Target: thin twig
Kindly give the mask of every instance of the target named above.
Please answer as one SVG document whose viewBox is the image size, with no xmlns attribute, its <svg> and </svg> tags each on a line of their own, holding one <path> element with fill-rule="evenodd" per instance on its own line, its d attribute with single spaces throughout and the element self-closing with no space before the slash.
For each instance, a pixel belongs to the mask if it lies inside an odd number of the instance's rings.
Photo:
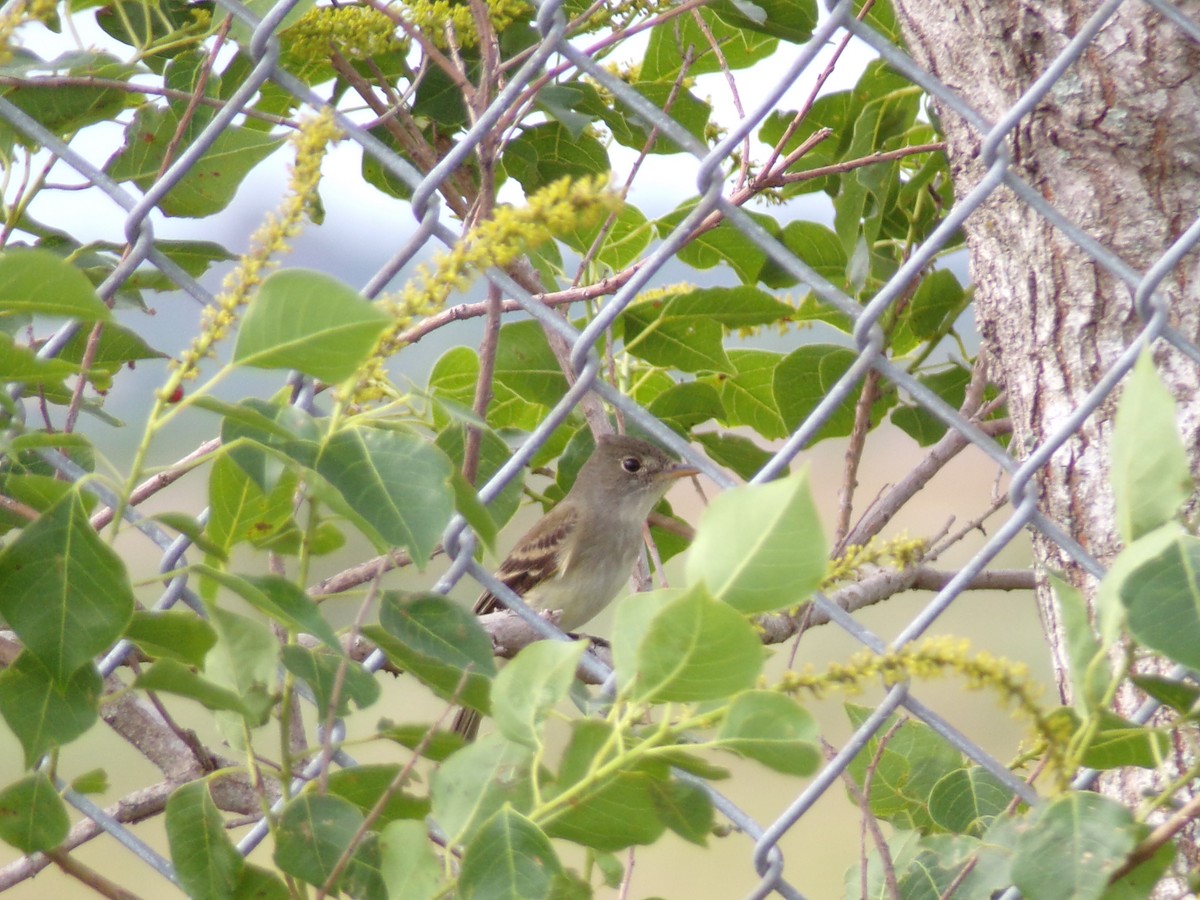
<svg viewBox="0 0 1200 900">
<path fill-rule="evenodd" d="M 855 409 L 855 418 L 844 459 L 843 478 L 838 501 L 838 519 L 835 532 L 834 546 L 841 547 L 849 530 L 855 492 L 858 485 L 857 476 L 871 423 L 870 414 L 878 394 L 879 372 L 872 367 L 864 378 Z"/>
<path fill-rule="evenodd" d="M 65 873 L 100 894 L 113 900 L 140 900 L 139 895 L 132 893 L 71 856 L 60 848 L 46 851 L 46 855 Z"/>
<path fill-rule="evenodd" d="M 147 479 L 135 488 L 131 494 L 128 503 L 130 507 L 136 506 L 149 497 L 168 486 L 198 466 L 207 461 L 207 457 L 221 445 L 220 437 L 207 440 L 194 450 L 170 466 Z M 114 509 L 106 507 L 91 517 L 91 526 L 98 531 L 102 529 L 112 521 Z"/>
</svg>

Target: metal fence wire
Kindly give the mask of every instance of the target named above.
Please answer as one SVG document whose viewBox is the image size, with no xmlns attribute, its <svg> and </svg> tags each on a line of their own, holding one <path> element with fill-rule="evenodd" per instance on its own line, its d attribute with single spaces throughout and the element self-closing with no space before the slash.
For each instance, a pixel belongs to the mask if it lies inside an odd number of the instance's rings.
<svg viewBox="0 0 1200 900">
<path fill-rule="evenodd" d="M 849 0 L 834 5 L 776 83 L 761 85 L 755 108 L 710 151 L 685 128 L 568 40 L 563 1 L 547 0 L 539 5 L 536 24 L 543 38 L 488 109 L 442 162 L 425 176 L 344 113 L 336 112 L 337 125 L 391 176 L 411 187 L 414 222 L 393 257 L 363 289 L 372 297 L 421 250 L 440 242 L 450 247 L 459 237 L 438 200 L 438 186 L 471 155 L 517 96 L 528 89 L 552 58 L 571 64 L 628 106 L 647 127 L 670 139 L 698 160 L 695 208 L 657 246 L 634 276 L 606 301 L 582 334 L 502 271 L 491 269 L 486 278 L 530 315 L 568 341 L 578 380 L 506 465 L 478 491 L 484 502 L 496 496 L 589 391 L 594 391 L 644 431 L 682 454 L 690 452 L 672 431 L 601 378 L 597 343 L 616 318 L 674 257 L 698 223 L 716 211 L 783 270 L 809 287 L 822 303 L 853 320 L 857 359 L 755 478 L 766 482 L 782 472 L 872 369 L 983 452 L 1011 477 L 1011 514 L 944 588 L 895 636 L 876 635 L 826 597 L 817 594 L 814 604 L 833 622 L 873 651 L 899 646 L 920 636 L 1026 527 L 1038 529 L 1087 571 L 1100 576 L 1104 568 L 1071 537 L 1067 528 L 1038 512 L 1035 474 L 1105 400 L 1148 343 L 1165 339 L 1200 366 L 1200 350 L 1166 325 L 1167 300 L 1155 290 L 1200 238 L 1198 221 L 1148 271 L 1137 271 L 1062 214 L 1011 167 L 1006 138 L 1067 72 L 1122 3 L 1147 3 L 1194 41 L 1200 42 L 1200 25 L 1167 0 L 1110 0 L 1100 6 L 1053 62 L 1000 121 L 992 123 L 883 36 L 856 18 Z M 722 170 L 747 136 L 775 109 L 786 90 L 812 67 L 822 46 L 848 30 L 887 62 L 973 126 L 980 135 L 987 175 L 952 207 L 940 225 L 865 307 L 810 268 L 725 196 Z M 879 321 L 903 296 L 908 285 L 956 235 L 962 224 L 994 191 L 1009 190 L 1081 248 L 1099 268 L 1128 286 L 1145 327 L 1054 435 L 1020 460 L 881 352 Z M 270 81 L 313 109 L 327 102 L 280 65 L 277 31 L 298 0 L 279 1 L 262 19 L 236 0 L 216 0 L 216 5 L 254 32 L 246 47 L 254 70 L 176 160 L 138 197 L 7 99 L 0 97 L 0 116 L 14 129 L 53 154 L 125 211 L 124 232 L 132 250 L 98 289 L 108 299 L 148 262 L 199 303 L 210 304 L 214 296 L 157 248 L 150 214 Z M 719 794 L 712 794 L 716 807 L 753 841 L 752 864 L 762 880 L 750 896 L 802 897 L 801 872 L 790 870 L 777 844 L 884 726 L 892 712 L 904 709 L 1006 785 L 1015 796 L 1034 803 L 1033 791 L 975 741 L 938 716 L 918 698 L 919 688 L 899 683 L 811 781 L 767 823 L 756 822 Z M 170 862 L 82 795 L 67 790 L 67 801 L 170 881 L 176 879 Z M 443 538 L 454 564 L 435 590 L 447 593 L 461 578 L 472 578 L 498 592 L 502 587 L 472 559 L 473 540 L 462 519 L 455 519 Z M 188 539 L 172 537 L 130 507 L 125 516 L 162 549 L 162 571 L 175 569 L 191 545 Z M 156 606 L 162 610 L 182 601 L 198 607 L 183 576 L 172 581 Z M 43 359 L 59 352 L 78 326 L 65 325 L 40 350 Z M 106 677 L 123 661 L 131 646 L 125 641 L 101 659 L 101 671 Z M 69 480 L 85 476 L 60 454 L 47 451 L 44 456 Z M 238 849 L 248 854 L 268 832 L 264 821 L 244 835 Z M 732 486 L 730 477 L 693 453 L 693 461 L 721 486 Z M 104 504 L 118 505 L 93 478 L 85 482 Z M 378 651 L 364 665 L 373 672 L 384 662 Z M 341 751 L 334 760 L 343 766 L 354 762 Z M 1091 773 L 1083 773 L 1076 784 L 1087 785 Z M 304 775 L 314 778 L 319 760 Z"/>
</svg>

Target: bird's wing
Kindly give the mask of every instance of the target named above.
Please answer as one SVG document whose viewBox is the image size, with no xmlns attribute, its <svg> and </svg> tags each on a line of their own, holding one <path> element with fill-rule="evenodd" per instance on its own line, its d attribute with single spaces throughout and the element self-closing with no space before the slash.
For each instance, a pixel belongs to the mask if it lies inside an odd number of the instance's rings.
<svg viewBox="0 0 1200 900">
<path fill-rule="evenodd" d="M 578 512 L 574 508 L 560 504 L 523 537 L 496 572 L 496 577 L 519 596 L 524 597 L 537 586 L 565 571 L 569 560 L 563 558 L 562 551 L 579 520 Z M 506 608 L 490 591 L 485 591 L 476 602 L 474 609 L 477 616 Z"/>
</svg>

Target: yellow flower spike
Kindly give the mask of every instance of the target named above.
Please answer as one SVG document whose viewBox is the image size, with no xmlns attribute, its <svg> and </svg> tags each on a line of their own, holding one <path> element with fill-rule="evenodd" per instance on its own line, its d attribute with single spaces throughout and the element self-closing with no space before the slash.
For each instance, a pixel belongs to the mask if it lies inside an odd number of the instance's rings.
<svg viewBox="0 0 1200 900">
<path fill-rule="evenodd" d="M 431 264 L 422 264 L 397 296 L 384 297 L 378 303 L 393 316 L 393 323 L 381 337 L 371 357 L 338 398 L 360 407 L 374 398 L 366 396 L 368 384 L 383 372 L 383 362 L 401 348 L 401 336 L 416 321 L 438 312 L 453 292 L 466 290 L 480 273 L 491 267 L 504 269 L 522 255 L 567 231 L 592 225 L 604 215 L 619 208 L 622 200 L 609 189 L 602 178 L 563 178 L 544 187 L 528 197 L 526 207 L 499 206 L 490 220 L 480 223 L 451 248 L 435 257 Z"/>
<path fill-rule="evenodd" d="M 289 240 L 298 234 L 304 221 L 316 207 L 321 165 L 329 145 L 342 137 L 334 122 L 331 108 L 323 108 L 316 116 L 305 121 L 292 139 L 296 154 L 291 170 L 288 193 L 276 211 L 268 214 L 251 239 L 251 248 L 224 280 L 221 292 L 202 314 L 200 332 L 176 364 L 177 371 L 164 390 L 168 392 L 184 378 L 194 378 L 200 362 L 211 354 L 214 346 L 228 334 L 237 320 L 238 310 L 248 302 L 268 271 L 276 265 L 271 257 L 290 251 Z"/>
</svg>

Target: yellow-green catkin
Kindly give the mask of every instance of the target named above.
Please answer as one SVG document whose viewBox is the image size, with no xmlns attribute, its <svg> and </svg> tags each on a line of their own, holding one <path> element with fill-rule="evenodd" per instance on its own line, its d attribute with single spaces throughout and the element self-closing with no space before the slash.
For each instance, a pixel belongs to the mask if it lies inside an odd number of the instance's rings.
<svg viewBox="0 0 1200 900">
<path fill-rule="evenodd" d="M 351 384 L 345 399 L 357 406 L 390 394 L 383 363 L 403 345 L 402 335 L 417 321 L 439 311 L 453 292 L 465 290 L 478 274 L 491 267 L 506 268 L 523 254 L 564 233 L 593 225 L 604 215 L 620 207 L 620 198 L 607 188 L 605 180 L 600 178 L 562 178 L 529 195 L 526 207 L 501 206 L 496 209 L 493 218 L 478 225 L 446 252 L 438 255 L 430 266 L 422 265 L 399 294 L 383 298 L 379 303 L 392 315 L 393 323 L 380 339 L 372 356 Z"/>
<path fill-rule="evenodd" d="M 842 555 L 830 561 L 825 578 L 821 585 L 821 590 L 827 590 L 838 583 L 852 580 L 858 577 L 867 566 L 889 563 L 901 571 L 920 562 L 928 545 L 924 539 L 913 539 L 903 535 L 882 542 L 873 537 L 866 545 L 849 545 Z"/>
<path fill-rule="evenodd" d="M 459 48 L 478 46 L 479 36 L 474 14 L 469 3 L 446 0 L 413 0 L 406 4 L 406 14 L 412 25 L 421 31 L 437 46 L 443 49 L 448 47 L 447 30 L 452 31 Z M 516 21 L 529 15 L 533 6 L 524 0 L 485 0 L 489 20 L 493 33 L 500 34 Z"/>
<path fill-rule="evenodd" d="M 378 9 L 362 6 L 323 6 L 310 9 L 287 33 L 289 53 L 296 58 L 315 63 L 327 59 L 331 46 L 348 59 L 367 59 L 403 49 L 406 42 L 396 34 L 395 26 L 390 18 Z"/>
<path fill-rule="evenodd" d="M 315 116 L 305 121 L 291 140 L 295 148 L 295 161 L 291 167 L 288 193 L 277 210 L 269 214 L 251 238 L 250 250 L 242 256 L 236 268 L 225 278 L 221 292 L 202 315 L 200 333 L 177 363 L 178 369 L 172 385 L 184 378 L 195 378 L 201 361 L 211 354 L 213 347 L 228 334 L 236 321 L 240 307 L 247 304 L 269 271 L 277 265 L 273 257 L 290 251 L 290 241 L 300 232 L 305 218 L 309 218 L 317 203 L 322 161 L 329 146 L 341 137 L 330 108 L 325 107 Z"/>
<path fill-rule="evenodd" d="M 1018 716 L 1031 723 L 1045 749 L 1048 760 L 1061 782 L 1066 776 L 1065 751 L 1070 738 L 1037 701 L 1041 688 L 1032 681 L 1025 666 L 982 652 L 972 655 L 966 639 L 938 637 L 881 654 L 864 651 L 854 655 L 848 662 L 831 664 L 822 674 L 810 670 L 786 673 L 778 688 L 787 693 L 806 691 L 819 697 L 832 688 L 856 694 L 869 684 L 880 683 L 887 687 L 907 680 L 924 681 L 956 674 L 965 679 L 967 687 L 973 690 L 989 690 L 996 694 L 1003 705 L 1013 708 Z"/>
</svg>

